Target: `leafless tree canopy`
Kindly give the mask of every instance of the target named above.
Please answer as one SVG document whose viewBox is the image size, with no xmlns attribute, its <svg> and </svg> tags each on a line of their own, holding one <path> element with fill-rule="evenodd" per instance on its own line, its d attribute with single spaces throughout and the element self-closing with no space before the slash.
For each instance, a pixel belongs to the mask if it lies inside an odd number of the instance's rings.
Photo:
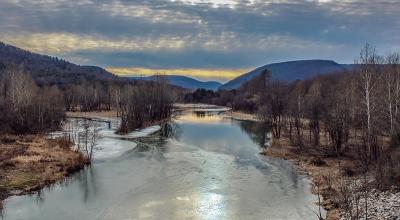
<svg viewBox="0 0 400 220">
<path fill-rule="evenodd" d="M 63 98 L 62 100 L 63 95 L 57 87 L 38 87 L 33 80 L 30 75 L 26 74 L 16 68 L 8 70 L 6 74 L 1 77 L 0 86 L 0 108 L 2 113 L 0 116 L 0 120 L 2 124 L 0 129 L 4 132 L 23 133 L 31 133 L 45 131 L 58 128 L 64 117 Z"/>
<path fill-rule="evenodd" d="M 140 84 L 134 87 L 130 86 L 126 86 L 121 93 L 120 109 L 121 119 L 121 123 L 120 132 L 128 132 L 141 127 L 148 123 L 160 121 L 168 118 L 172 115 L 173 97 L 170 90 L 168 88 L 166 80 L 163 76 L 158 76 L 158 79 L 150 86 L 147 84 Z"/>
</svg>

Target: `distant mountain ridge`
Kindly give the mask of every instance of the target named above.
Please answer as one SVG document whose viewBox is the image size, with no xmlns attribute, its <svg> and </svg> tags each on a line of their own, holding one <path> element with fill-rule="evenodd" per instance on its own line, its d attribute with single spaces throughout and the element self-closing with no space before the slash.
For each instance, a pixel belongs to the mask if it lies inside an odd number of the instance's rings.
<svg viewBox="0 0 400 220">
<path fill-rule="evenodd" d="M 272 79 L 276 80 L 287 81 L 292 81 L 305 79 L 310 78 L 319 74 L 327 74 L 352 68 L 352 65 L 342 65 L 335 62 L 331 60 L 298 60 L 296 61 L 292 61 L 276 63 L 268 64 L 257 68 L 249 72 L 235 78 L 222 85 L 219 89 L 223 89 L 227 90 L 239 88 L 242 84 L 248 81 L 254 77 L 259 75 L 262 71 L 266 69 L 270 70 L 272 75 Z"/>
<path fill-rule="evenodd" d="M 83 66 L 72 63 L 56 57 L 34 53 L 0 42 L 0 76 L 9 68 L 14 67 L 22 68 L 25 71 L 30 73 L 38 84 L 59 85 L 74 83 L 80 83 L 84 81 L 99 80 L 107 80 L 112 79 L 117 80 L 130 79 L 151 81 L 154 80 L 154 76 L 144 77 L 119 77 L 114 75 L 101 67 L 93 66 Z M 222 85 L 222 84 L 216 81 L 208 81 L 204 82 L 186 76 L 176 75 L 167 75 L 169 84 L 187 89 L 193 90 L 201 88 L 211 90 L 226 89 L 226 90 L 239 88 L 242 84 L 259 75 L 263 70 L 267 69 L 271 71 L 273 80 L 292 81 L 306 79 L 321 74 L 327 74 L 345 70 L 350 70 L 358 66 L 353 64 L 339 64 L 330 60 L 317 60 L 301 60 L 267 64 L 235 78 Z"/>
<path fill-rule="evenodd" d="M 202 81 L 191 78 L 186 76 L 178 75 L 165 75 L 166 78 L 169 84 L 187 89 L 193 90 L 198 89 L 214 90 L 214 91 L 218 89 L 222 84 L 216 81 Z M 156 76 L 148 76 L 144 77 L 127 77 L 130 79 L 139 80 L 143 80 L 152 81 L 156 79 Z"/>
<path fill-rule="evenodd" d="M 0 75 L 8 68 L 14 66 L 21 68 L 25 71 L 29 72 L 38 84 L 62 84 L 80 82 L 78 81 L 87 80 L 100 79 L 100 80 L 113 78 L 116 76 L 102 68 L 95 66 L 85 66 L 77 65 L 59 58 L 35 53 L 25 50 L 0 42 Z"/>
</svg>

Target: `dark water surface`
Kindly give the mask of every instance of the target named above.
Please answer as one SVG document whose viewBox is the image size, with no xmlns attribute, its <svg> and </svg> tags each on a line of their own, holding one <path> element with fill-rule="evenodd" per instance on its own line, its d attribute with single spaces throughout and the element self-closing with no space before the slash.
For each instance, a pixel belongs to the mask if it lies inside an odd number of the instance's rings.
<svg viewBox="0 0 400 220">
<path fill-rule="evenodd" d="M 311 194 L 308 180 L 297 174 L 289 163 L 259 155 L 260 147 L 264 144 L 265 134 L 257 123 L 225 119 L 216 113 L 189 113 L 183 115 L 154 135 L 145 138 L 127 139 L 120 137 L 108 137 L 100 140 L 100 145 L 104 148 L 117 149 L 123 151 L 117 156 L 104 157 L 96 160 L 92 166 L 49 188 L 36 195 L 12 197 L 5 201 L 4 220 L 27 219 L 31 220 L 82 219 L 116 219 L 120 220 L 141 219 L 317 219 L 312 210 L 316 210 L 316 197 Z"/>
</svg>

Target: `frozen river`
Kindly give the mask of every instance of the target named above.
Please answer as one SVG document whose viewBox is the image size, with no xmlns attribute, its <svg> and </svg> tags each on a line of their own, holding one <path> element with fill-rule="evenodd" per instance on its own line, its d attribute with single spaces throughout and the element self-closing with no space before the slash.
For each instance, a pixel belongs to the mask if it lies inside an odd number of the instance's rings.
<svg viewBox="0 0 400 220">
<path fill-rule="evenodd" d="M 314 202 L 318 199 L 310 193 L 310 182 L 295 171 L 290 163 L 280 160 L 265 157 L 259 154 L 264 139 L 263 132 L 258 124 L 254 122 L 237 121 L 224 118 L 216 112 L 208 112 L 186 113 L 148 137 L 141 135 L 132 135 L 123 136 L 113 135 L 113 131 L 105 128 L 101 131 L 103 138 L 99 140 L 100 150 L 95 153 L 95 160 L 92 166 L 73 175 L 62 182 L 44 190 L 38 194 L 26 196 L 17 196 L 6 199 L 3 220 L 51 220 L 64 219 L 68 220 L 97 219 L 101 220 L 160 219 L 256 219 L 317 219 L 313 211 L 318 209 Z M 158 127 L 153 127 L 149 133 L 156 131 Z"/>
</svg>

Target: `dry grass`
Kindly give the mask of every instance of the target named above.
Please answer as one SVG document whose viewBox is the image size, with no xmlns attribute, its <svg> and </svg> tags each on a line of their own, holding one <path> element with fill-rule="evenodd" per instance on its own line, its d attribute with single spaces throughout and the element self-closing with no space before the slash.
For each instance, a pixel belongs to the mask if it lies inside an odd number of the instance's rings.
<svg viewBox="0 0 400 220">
<path fill-rule="evenodd" d="M 224 113 L 225 116 L 238 120 L 257 121 L 258 120 L 256 115 L 242 112 L 236 111 L 228 111 Z"/>
<path fill-rule="evenodd" d="M 0 199 L 3 199 L 12 194 L 21 194 L 28 193 L 63 179 L 63 178 L 71 173 L 84 167 L 89 161 L 81 155 L 82 154 L 72 149 L 72 143 L 63 139 L 54 140 L 41 136 L 14 136 L 8 135 L 0 138 L 0 158 L 2 159 L 0 165 Z"/>
</svg>

